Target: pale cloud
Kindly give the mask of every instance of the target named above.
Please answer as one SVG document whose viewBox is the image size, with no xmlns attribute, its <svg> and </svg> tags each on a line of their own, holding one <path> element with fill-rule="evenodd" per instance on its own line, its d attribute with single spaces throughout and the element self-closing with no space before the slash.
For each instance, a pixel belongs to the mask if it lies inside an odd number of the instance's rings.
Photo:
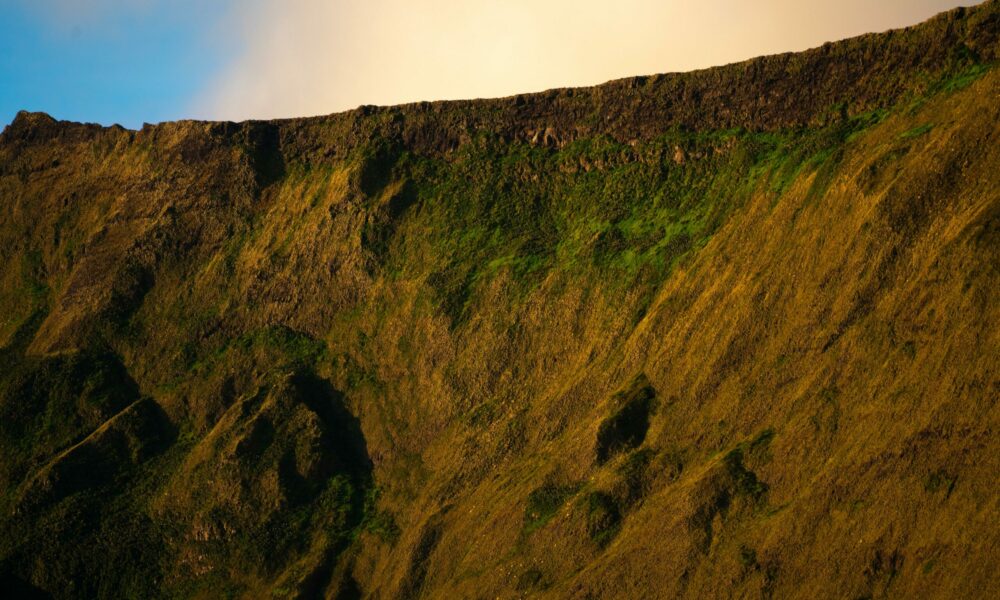
<svg viewBox="0 0 1000 600">
<path fill-rule="evenodd" d="M 695 0 L 251 0 L 237 3 L 219 35 L 232 36 L 242 51 L 195 103 L 191 112 L 201 117 L 233 119 L 284 117 L 323 114 L 367 104 L 393 104 L 411 101 L 502 96 L 557 87 L 597 84 L 618 77 L 695 69 L 777 52 L 800 50 L 843 37 L 912 24 L 957 5 L 958 0 Z"/>
</svg>

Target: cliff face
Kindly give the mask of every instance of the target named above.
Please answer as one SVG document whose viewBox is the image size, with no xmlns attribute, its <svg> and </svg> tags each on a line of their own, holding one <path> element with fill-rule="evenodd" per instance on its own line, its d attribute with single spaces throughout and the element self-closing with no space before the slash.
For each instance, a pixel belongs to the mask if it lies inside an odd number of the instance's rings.
<svg viewBox="0 0 1000 600">
<path fill-rule="evenodd" d="M 594 87 L 495 100 L 373 107 L 321 118 L 243 123 L 170 122 L 133 131 L 56 121 L 24 112 L 0 135 L 0 576 L 5 589 L 58 597 L 243 596 L 426 598 L 531 597 L 997 597 L 1000 356 L 1000 101 L 1000 3 L 992 0 L 912 28 L 696 73 L 636 78 Z"/>
</svg>

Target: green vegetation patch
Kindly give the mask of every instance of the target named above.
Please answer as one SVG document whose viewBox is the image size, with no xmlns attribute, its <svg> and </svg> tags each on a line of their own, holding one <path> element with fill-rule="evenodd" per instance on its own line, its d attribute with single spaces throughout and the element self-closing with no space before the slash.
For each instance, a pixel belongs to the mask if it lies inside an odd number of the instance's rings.
<svg viewBox="0 0 1000 600">
<path fill-rule="evenodd" d="M 934 124 L 929 123 L 911 129 L 899 135 L 901 139 L 911 139 L 923 136 L 933 130 Z"/>
<path fill-rule="evenodd" d="M 583 500 L 586 511 L 586 523 L 588 533 L 592 541 L 603 547 L 607 545 L 620 532 L 622 521 L 622 513 L 618 503 L 613 496 L 601 491 L 595 491 L 586 495 Z"/>
<path fill-rule="evenodd" d="M 959 70 L 948 73 L 933 89 L 933 91 L 941 91 L 950 93 L 959 91 L 968 87 L 981 78 L 990 71 L 993 65 L 977 63 L 971 64 Z"/>
<path fill-rule="evenodd" d="M 774 429 L 766 429 L 751 440 L 740 444 L 724 456 L 723 461 L 727 472 L 734 484 L 735 494 L 746 497 L 756 503 L 764 499 L 768 491 L 768 485 L 760 480 L 754 471 L 746 466 L 747 460 L 752 459 L 758 461 L 769 459 L 769 447 L 775 435 Z"/>
<path fill-rule="evenodd" d="M 436 302 L 456 327 L 465 321 L 475 293 L 500 275 L 510 278 L 507 300 L 516 303 L 553 273 L 571 275 L 577 280 L 598 282 L 610 293 L 658 286 L 681 263 L 703 248 L 718 229 L 754 192 L 765 191 L 779 197 L 802 175 L 818 172 L 811 194 L 821 195 L 832 180 L 846 143 L 857 133 L 882 121 L 886 113 L 878 111 L 819 128 L 770 132 L 752 132 L 740 129 L 699 132 L 677 129 L 636 145 L 623 144 L 606 135 L 580 139 L 556 149 L 503 140 L 483 133 L 447 158 L 414 155 L 403 150 L 363 149 L 357 152 L 358 185 L 373 202 L 386 189 L 397 190 L 365 225 L 362 242 L 370 254 L 370 267 L 391 277 L 423 279 L 434 294 Z"/>
<path fill-rule="evenodd" d="M 632 453 L 618 466 L 617 470 L 625 484 L 628 497 L 627 500 L 631 501 L 642 495 L 646 486 L 647 478 L 647 472 L 651 462 L 656 453 L 650 448 L 643 448 Z"/>
<path fill-rule="evenodd" d="M 372 486 L 366 491 L 364 506 L 364 515 L 361 527 L 365 531 L 374 535 L 387 544 L 394 545 L 401 535 L 401 530 L 397 524 L 393 515 L 387 511 L 379 510 L 377 506 L 380 491 L 378 487 Z"/>
<path fill-rule="evenodd" d="M 530 492 L 528 497 L 524 515 L 524 532 L 529 534 L 545 526 L 556 514 L 569 498 L 576 494 L 579 489 L 579 485 L 566 485 L 546 484 Z"/>
<path fill-rule="evenodd" d="M 936 493 L 940 491 L 944 492 L 946 497 L 950 496 L 954 490 L 958 480 L 957 476 L 954 475 L 945 470 L 937 470 L 927 475 L 924 480 L 924 489 L 930 493 Z"/>
</svg>

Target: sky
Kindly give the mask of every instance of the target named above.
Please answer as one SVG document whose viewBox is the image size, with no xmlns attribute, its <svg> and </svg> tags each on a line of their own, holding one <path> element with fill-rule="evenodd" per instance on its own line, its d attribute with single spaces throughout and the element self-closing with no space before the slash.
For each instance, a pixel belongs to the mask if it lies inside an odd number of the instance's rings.
<svg viewBox="0 0 1000 600">
<path fill-rule="evenodd" d="M 593 85 L 621 77 L 688 70 L 730 63 L 760 55 L 802 50 L 858 34 L 914 24 L 944 10 L 979 2 L 955 0 L 0 0 L 0 123 L 8 123 L 20 109 L 45 111 L 60 119 L 139 127 L 144 123 L 187 118 L 236 120 L 317 115 L 350 109 L 363 104 L 394 104 L 413 101 L 504 96 L 559 87 Z"/>
</svg>

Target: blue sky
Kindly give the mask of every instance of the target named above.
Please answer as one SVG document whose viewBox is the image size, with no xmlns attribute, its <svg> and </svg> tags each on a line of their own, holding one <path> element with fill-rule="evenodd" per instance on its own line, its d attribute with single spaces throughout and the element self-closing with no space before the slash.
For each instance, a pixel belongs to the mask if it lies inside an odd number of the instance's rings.
<svg viewBox="0 0 1000 600">
<path fill-rule="evenodd" d="M 144 121 L 154 122 L 179 118 L 190 110 L 191 99 L 226 65 L 233 51 L 217 30 L 229 9 L 230 1 L 164 0 L 0 0 L 0 123 L 9 122 L 20 109 L 45 111 L 61 119 L 140 127 Z"/>
<path fill-rule="evenodd" d="M 393 104 L 413 101 L 502 96 L 557 87 L 593 85 L 620 77 L 696 69 L 778 52 L 797 51 L 858 34 L 915 24 L 953 6 L 976 4 L 975 0 L 557 0 L 0 0 L 0 125 L 9 122 L 20 109 L 47 112 L 60 119 L 139 127 L 142 123 L 189 118 L 238 120 L 327 114 L 366 104 Z"/>
</svg>

